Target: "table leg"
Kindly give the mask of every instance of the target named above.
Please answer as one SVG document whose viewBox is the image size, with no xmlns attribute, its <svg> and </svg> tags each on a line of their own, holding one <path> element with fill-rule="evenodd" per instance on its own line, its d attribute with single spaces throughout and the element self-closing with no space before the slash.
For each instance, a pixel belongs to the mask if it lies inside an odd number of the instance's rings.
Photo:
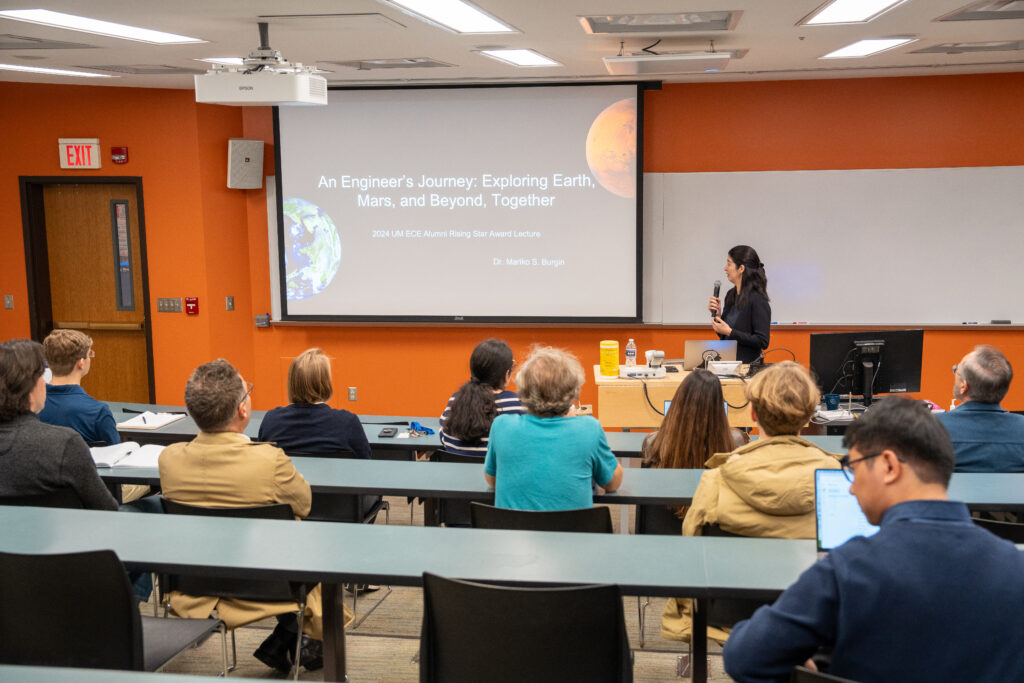
<svg viewBox="0 0 1024 683">
<path fill-rule="evenodd" d="M 707 598 L 696 599 L 692 617 L 691 640 L 691 670 L 693 683 L 705 683 L 707 679 L 707 618 L 708 602 Z"/>
<path fill-rule="evenodd" d="M 345 656 L 345 643 L 343 598 L 343 593 L 341 584 L 322 583 L 323 612 L 323 642 L 324 664 L 324 681 L 343 682 L 347 680 Z"/>
</svg>

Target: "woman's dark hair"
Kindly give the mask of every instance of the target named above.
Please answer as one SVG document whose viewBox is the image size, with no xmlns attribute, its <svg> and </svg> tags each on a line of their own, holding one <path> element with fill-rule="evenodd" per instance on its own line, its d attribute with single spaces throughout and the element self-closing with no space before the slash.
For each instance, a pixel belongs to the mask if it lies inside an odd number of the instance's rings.
<svg viewBox="0 0 1024 683">
<path fill-rule="evenodd" d="M 677 388 L 668 411 L 658 431 L 645 445 L 644 454 L 645 461 L 651 466 L 659 468 L 686 469 L 701 469 L 713 454 L 733 451 L 733 443 L 724 406 L 724 400 L 720 382 L 717 376 L 707 370 L 695 369 Z M 677 514 L 685 508 L 677 508 Z"/>
<path fill-rule="evenodd" d="M 742 272 L 742 284 L 740 290 L 739 298 L 743 300 L 750 292 L 758 292 L 766 301 L 770 300 L 767 294 L 767 280 L 764 267 L 757 253 L 752 247 L 745 245 L 737 245 L 728 251 L 728 255 L 737 267 L 742 266 L 746 269 Z M 725 307 L 729 308 L 738 304 L 735 289 L 731 289 L 726 296 Z"/>
<path fill-rule="evenodd" d="M 514 363 L 512 350 L 504 341 L 492 338 L 479 343 L 474 349 L 470 358 L 470 368 L 471 378 L 455 394 L 445 426 L 445 432 L 464 442 L 478 443 L 489 434 L 491 424 L 498 413 L 494 392 L 505 388 L 506 378 Z"/>
<path fill-rule="evenodd" d="M 19 415 L 31 413 L 30 396 L 45 368 L 44 354 L 42 345 L 36 342 L 24 339 L 15 339 L 0 343 L 0 421 L 8 421 Z"/>
</svg>

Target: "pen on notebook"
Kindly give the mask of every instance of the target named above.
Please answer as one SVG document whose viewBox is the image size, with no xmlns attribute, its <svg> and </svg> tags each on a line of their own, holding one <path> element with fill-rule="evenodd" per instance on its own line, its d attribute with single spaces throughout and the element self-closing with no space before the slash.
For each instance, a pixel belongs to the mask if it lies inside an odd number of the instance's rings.
<svg viewBox="0 0 1024 683">
<path fill-rule="evenodd" d="M 143 415 L 141 416 L 143 424 L 146 424 L 147 422 L 145 415 Z"/>
</svg>

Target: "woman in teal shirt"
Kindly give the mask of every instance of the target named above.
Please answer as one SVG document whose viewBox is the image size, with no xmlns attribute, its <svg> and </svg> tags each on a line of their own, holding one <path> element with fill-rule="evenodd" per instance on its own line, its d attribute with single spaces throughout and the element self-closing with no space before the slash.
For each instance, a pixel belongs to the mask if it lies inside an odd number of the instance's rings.
<svg viewBox="0 0 1024 683">
<path fill-rule="evenodd" d="M 492 424 L 484 468 L 486 481 L 496 489 L 496 507 L 543 511 L 587 508 L 593 506 L 593 482 L 608 491 L 615 491 L 622 482 L 622 469 L 609 447 L 600 423 L 591 416 L 575 416 L 574 404 L 584 381 L 584 372 L 577 359 L 566 351 L 549 347 L 537 347 L 515 376 L 520 402 L 527 411 L 527 415 L 499 415 Z"/>
</svg>

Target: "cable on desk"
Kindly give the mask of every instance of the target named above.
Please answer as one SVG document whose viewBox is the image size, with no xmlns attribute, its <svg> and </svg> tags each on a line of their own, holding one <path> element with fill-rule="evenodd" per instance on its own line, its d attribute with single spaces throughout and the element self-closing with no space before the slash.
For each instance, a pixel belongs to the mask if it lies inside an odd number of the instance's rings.
<svg viewBox="0 0 1024 683">
<path fill-rule="evenodd" d="M 647 402 L 652 409 L 658 414 L 665 417 L 665 413 L 659 410 L 654 405 L 649 397 L 648 388 L 646 382 L 641 381 L 643 389 L 644 396 Z"/>
</svg>

